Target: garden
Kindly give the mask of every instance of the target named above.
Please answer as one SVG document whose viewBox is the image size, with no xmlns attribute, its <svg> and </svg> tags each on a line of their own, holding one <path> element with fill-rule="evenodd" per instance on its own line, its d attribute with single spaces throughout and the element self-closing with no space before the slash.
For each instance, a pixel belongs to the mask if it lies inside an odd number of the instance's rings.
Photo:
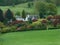
<svg viewBox="0 0 60 45">
<path fill-rule="evenodd" d="M 0 0 L 0 45 L 60 45 L 60 1 L 56 0 Z"/>
</svg>

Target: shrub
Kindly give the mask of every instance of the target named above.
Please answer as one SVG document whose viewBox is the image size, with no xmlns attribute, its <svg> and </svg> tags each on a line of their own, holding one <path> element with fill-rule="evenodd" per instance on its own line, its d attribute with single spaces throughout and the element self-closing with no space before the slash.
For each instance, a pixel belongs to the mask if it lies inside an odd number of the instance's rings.
<svg viewBox="0 0 60 45">
<path fill-rule="evenodd" d="M 1 21 L 0 24 L 0 33 L 1 31 L 5 26 Z"/>
<path fill-rule="evenodd" d="M 20 12 L 16 12 L 16 14 L 14 14 L 20 16 Z"/>
<path fill-rule="evenodd" d="M 36 30 L 34 29 L 38 30 L 45 29 L 43 30 L 47 29 L 47 22 L 43 20 L 44 21 L 38 21 L 34 22 L 26 27 L 30 29 L 32 30 Z M 42 24 L 42 22 L 43 22 L 43 23 Z"/>
<path fill-rule="evenodd" d="M 31 3 L 28 3 L 28 8 L 32 7 L 31 6 Z"/>
<path fill-rule="evenodd" d="M 12 32 L 18 31 L 16 29 L 16 26 L 11 26 L 10 29 L 11 33 Z"/>
<path fill-rule="evenodd" d="M 51 16 L 50 14 L 47 18 L 48 22 L 49 21 L 54 18 L 53 17 L 52 14 Z"/>
<path fill-rule="evenodd" d="M 38 19 L 33 19 L 32 22 L 36 22 L 37 20 Z"/>
<path fill-rule="evenodd" d="M 27 26 L 24 25 L 24 26 L 19 27 L 18 26 L 17 31 L 27 31 Z"/>
<path fill-rule="evenodd" d="M 47 28 L 48 24 L 47 26 L 48 22 L 46 19 L 43 19 L 41 22 L 42 26 L 40 27 L 43 29 L 47 29 Z"/>
<path fill-rule="evenodd" d="M 5 33 L 10 32 L 10 28 L 8 27 L 6 27 L 2 29 L 1 32 L 1 33 Z"/>
<path fill-rule="evenodd" d="M 57 27 L 58 21 L 56 18 L 53 22 L 53 26 L 56 27 Z"/>
<path fill-rule="evenodd" d="M 1 31 L 1 33 L 13 32 L 17 31 L 16 30 L 16 26 L 10 26 L 12 27 L 8 26 L 10 27 L 4 27 Z"/>
</svg>

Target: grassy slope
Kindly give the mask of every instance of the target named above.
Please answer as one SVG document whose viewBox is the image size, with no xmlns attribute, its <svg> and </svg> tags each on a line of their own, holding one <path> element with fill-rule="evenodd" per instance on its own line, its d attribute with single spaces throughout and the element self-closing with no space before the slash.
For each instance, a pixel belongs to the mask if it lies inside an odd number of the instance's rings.
<svg viewBox="0 0 60 45">
<path fill-rule="evenodd" d="M 8 9 L 11 9 L 14 13 L 18 12 L 22 12 L 23 8 L 26 12 L 29 12 L 34 13 L 34 8 L 29 8 L 27 7 L 28 3 L 25 3 L 17 5 L 15 7 L 9 6 L 0 6 L 0 7 L 4 12 Z"/>
<path fill-rule="evenodd" d="M 60 30 L 48 30 L 50 31 L 44 30 L 46 31 L 33 31 L 21 32 L 8 33 L 1 36 L 1 39 L 3 39 L 2 42 L 3 40 L 2 45 L 60 45 Z M 0 42 L 1 44 L 1 40 Z"/>
<path fill-rule="evenodd" d="M 15 7 L 9 6 L 0 6 L 1 9 L 5 12 L 8 8 L 12 10 L 14 13 L 14 14 L 19 11 L 20 12 L 22 12 L 23 8 L 26 12 L 32 13 L 33 14 L 35 10 L 34 10 L 33 6 L 32 8 L 29 8 L 27 7 L 28 3 L 24 3 L 22 4 L 16 5 Z M 58 14 L 60 14 L 60 7 L 57 7 L 58 11 Z"/>
<path fill-rule="evenodd" d="M 58 14 L 60 14 L 60 7 L 58 7 L 57 10 L 58 10 Z"/>
</svg>

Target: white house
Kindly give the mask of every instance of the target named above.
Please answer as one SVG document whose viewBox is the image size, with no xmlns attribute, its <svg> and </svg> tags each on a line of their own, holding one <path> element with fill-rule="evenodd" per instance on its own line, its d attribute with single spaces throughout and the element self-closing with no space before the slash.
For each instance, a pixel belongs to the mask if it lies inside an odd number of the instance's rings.
<svg viewBox="0 0 60 45">
<path fill-rule="evenodd" d="M 29 21 L 29 19 L 33 20 L 34 19 L 38 19 L 39 16 L 37 15 L 27 15 L 25 19 L 25 20 L 23 19 L 25 18 L 23 18 L 20 16 L 15 16 L 16 20 L 20 21 L 19 20 L 26 21 Z"/>
</svg>

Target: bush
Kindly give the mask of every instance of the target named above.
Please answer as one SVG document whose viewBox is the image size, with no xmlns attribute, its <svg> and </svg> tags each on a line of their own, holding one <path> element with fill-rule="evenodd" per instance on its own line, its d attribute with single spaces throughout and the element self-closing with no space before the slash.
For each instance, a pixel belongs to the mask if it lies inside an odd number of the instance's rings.
<svg viewBox="0 0 60 45">
<path fill-rule="evenodd" d="M 50 14 L 47 18 L 48 22 L 49 21 L 54 18 L 53 17 L 52 14 L 51 16 Z"/>
<path fill-rule="evenodd" d="M 43 19 L 41 22 L 42 26 L 40 27 L 43 29 L 47 29 L 47 28 L 48 24 L 47 26 L 48 22 L 46 19 Z"/>
<path fill-rule="evenodd" d="M 1 33 L 13 32 L 17 31 L 16 30 L 16 26 L 11 26 L 13 27 L 4 27 L 1 31 Z"/>
<path fill-rule="evenodd" d="M 10 31 L 10 28 L 6 27 L 2 29 L 1 32 L 2 33 L 6 33 Z"/>
<path fill-rule="evenodd" d="M 34 30 L 39 30 L 43 29 L 43 30 L 47 29 L 47 21 L 46 23 L 43 19 L 42 21 L 38 21 L 34 22 L 26 27 L 29 29 Z M 43 22 L 43 23 L 42 24 L 42 22 Z"/>
<path fill-rule="evenodd" d="M 27 26 L 22 26 L 20 27 L 19 28 L 18 26 L 17 31 L 27 31 L 27 29 L 28 31 Z"/>
<path fill-rule="evenodd" d="M 20 16 L 20 12 L 16 12 L 16 14 L 14 15 Z"/>
</svg>

